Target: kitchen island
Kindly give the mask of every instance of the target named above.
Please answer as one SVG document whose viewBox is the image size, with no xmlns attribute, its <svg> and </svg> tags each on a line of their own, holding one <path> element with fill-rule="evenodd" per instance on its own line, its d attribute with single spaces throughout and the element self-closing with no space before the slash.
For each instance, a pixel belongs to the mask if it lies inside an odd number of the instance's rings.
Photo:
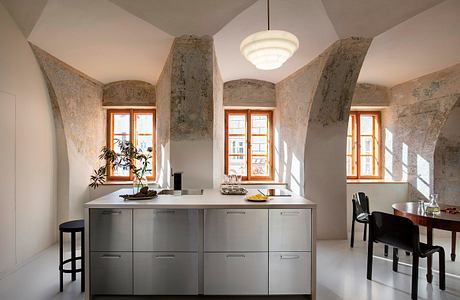
<svg viewBox="0 0 460 300">
<path fill-rule="evenodd" d="M 161 195 L 151 200 L 125 201 L 118 195 L 131 193 L 131 189 L 122 189 L 85 204 L 85 244 L 90 246 L 85 248 L 86 300 L 92 299 L 94 295 L 308 295 L 315 300 L 316 271 L 316 204 L 299 196 L 272 197 L 266 202 L 248 202 L 241 196 L 221 195 L 219 190 L 210 189 L 198 194 L 180 195 Z M 256 194 L 258 190 L 249 190 L 249 194 Z"/>
</svg>

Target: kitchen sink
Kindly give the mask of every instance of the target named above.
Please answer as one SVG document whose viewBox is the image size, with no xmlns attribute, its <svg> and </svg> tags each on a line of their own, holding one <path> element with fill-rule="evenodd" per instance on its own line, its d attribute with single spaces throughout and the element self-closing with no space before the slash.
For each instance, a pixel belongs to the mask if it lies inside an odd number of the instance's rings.
<svg viewBox="0 0 460 300">
<path fill-rule="evenodd" d="M 172 190 L 168 190 L 166 189 L 161 191 L 157 194 L 162 195 L 203 195 L 203 189 L 192 189 L 176 190 L 178 191 Z"/>
</svg>

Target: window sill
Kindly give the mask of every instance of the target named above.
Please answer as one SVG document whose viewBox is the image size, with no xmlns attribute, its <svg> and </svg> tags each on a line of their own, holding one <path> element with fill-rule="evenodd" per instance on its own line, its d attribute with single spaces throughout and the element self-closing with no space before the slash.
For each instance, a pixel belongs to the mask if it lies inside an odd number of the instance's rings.
<svg viewBox="0 0 460 300">
<path fill-rule="evenodd" d="M 407 181 L 399 181 L 384 179 L 347 179 L 347 184 L 407 184 Z"/>
<path fill-rule="evenodd" d="M 103 185 L 132 185 L 133 183 L 133 181 L 131 180 L 129 181 L 108 181 L 102 184 Z M 148 181 L 149 186 L 151 184 L 158 184 L 154 181 Z"/>
<path fill-rule="evenodd" d="M 241 181 L 241 184 L 244 185 L 286 185 L 288 184 L 284 182 L 268 181 Z"/>
</svg>

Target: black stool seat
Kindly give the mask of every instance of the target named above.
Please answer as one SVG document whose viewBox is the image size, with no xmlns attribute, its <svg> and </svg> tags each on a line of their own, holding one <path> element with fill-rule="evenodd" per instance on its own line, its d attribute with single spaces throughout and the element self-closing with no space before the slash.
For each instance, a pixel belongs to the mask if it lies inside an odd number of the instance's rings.
<svg viewBox="0 0 460 300">
<path fill-rule="evenodd" d="M 82 232 L 84 228 L 84 220 L 72 220 L 74 221 L 70 221 L 60 224 L 59 226 L 59 230 L 63 232 Z"/>
<path fill-rule="evenodd" d="M 59 225 L 60 239 L 60 261 L 59 265 L 60 279 L 60 291 L 63 292 L 63 273 L 71 273 L 72 282 L 76 280 L 76 273 L 81 273 L 81 291 L 83 292 L 85 288 L 85 276 L 84 272 L 85 268 L 84 249 L 84 220 L 75 220 L 71 221 L 65 222 Z M 64 260 L 63 255 L 63 233 L 71 233 L 71 258 Z M 76 233 L 80 233 L 81 237 L 81 255 L 77 257 L 76 254 Z M 81 267 L 77 269 L 76 263 L 79 259 L 81 262 Z M 65 269 L 64 266 L 68 263 L 72 264 L 70 269 Z"/>
</svg>

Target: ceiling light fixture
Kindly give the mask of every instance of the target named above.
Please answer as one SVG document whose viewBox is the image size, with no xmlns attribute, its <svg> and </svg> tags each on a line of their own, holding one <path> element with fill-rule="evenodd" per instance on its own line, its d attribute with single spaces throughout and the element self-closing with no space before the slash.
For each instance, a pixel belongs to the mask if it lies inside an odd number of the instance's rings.
<svg viewBox="0 0 460 300">
<path fill-rule="evenodd" d="M 295 35 L 289 32 L 280 30 L 270 30 L 270 17 L 269 0 L 267 0 L 267 30 L 254 33 L 245 38 L 240 45 L 240 50 L 244 57 L 250 62 L 255 65 L 257 69 L 264 70 L 272 70 L 281 67 L 295 52 L 299 46 L 299 41 Z"/>
</svg>

